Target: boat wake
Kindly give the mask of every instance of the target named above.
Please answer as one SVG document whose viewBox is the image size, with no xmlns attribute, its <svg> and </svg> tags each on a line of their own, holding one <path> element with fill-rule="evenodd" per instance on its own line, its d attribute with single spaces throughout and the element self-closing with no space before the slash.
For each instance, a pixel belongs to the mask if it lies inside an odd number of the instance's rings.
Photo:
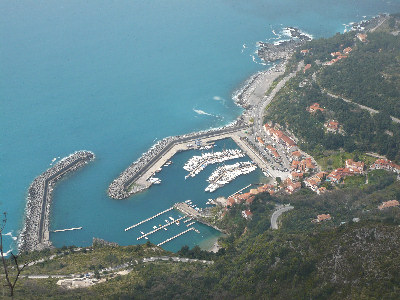
<svg viewBox="0 0 400 300">
<path fill-rule="evenodd" d="M 200 115 L 204 115 L 211 116 L 215 117 L 215 115 L 208 113 L 202 110 L 194 109 L 193 107 L 193 111 Z"/>
<path fill-rule="evenodd" d="M 5 236 L 10 236 L 13 240 L 17 240 L 17 237 L 14 237 L 12 234 L 12 232 L 8 232 L 8 233 L 2 235 Z"/>
</svg>

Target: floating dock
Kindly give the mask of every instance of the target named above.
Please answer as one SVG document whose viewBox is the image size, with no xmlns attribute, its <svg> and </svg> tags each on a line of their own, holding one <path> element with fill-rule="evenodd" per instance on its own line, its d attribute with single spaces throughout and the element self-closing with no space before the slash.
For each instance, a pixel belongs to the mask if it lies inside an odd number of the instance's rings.
<svg viewBox="0 0 400 300">
<path fill-rule="evenodd" d="M 51 231 L 54 233 L 57 232 L 63 232 L 67 231 L 80 230 L 82 229 L 82 227 L 76 227 L 78 228 L 73 228 L 63 229 Z"/>
<path fill-rule="evenodd" d="M 156 245 L 159 246 L 160 246 L 180 236 L 187 233 L 188 232 L 193 230 L 196 231 L 195 228 L 192 227 L 188 229 L 168 239 Z M 198 229 L 197 232 L 199 233 Z"/>
<path fill-rule="evenodd" d="M 168 223 L 153 230 L 137 238 L 137 240 L 139 240 L 148 236 L 156 232 L 169 226 L 173 224 L 176 224 L 183 219 L 187 217 L 185 216 L 183 217 L 181 217 L 173 221 Z"/>
<path fill-rule="evenodd" d="M 159 213 L 138 223 L 129 227 L 124 230 L 127 231 L 140 225 L 157 217 L 167 212 L 172 210 L 173 208 L 174 207 L 170 207 L 170 208 Z"/>
</svg>

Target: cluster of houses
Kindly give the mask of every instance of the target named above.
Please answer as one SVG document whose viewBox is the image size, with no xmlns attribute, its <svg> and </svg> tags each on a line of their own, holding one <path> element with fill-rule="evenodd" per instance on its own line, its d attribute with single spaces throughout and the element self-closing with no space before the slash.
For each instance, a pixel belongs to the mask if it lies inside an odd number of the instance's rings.
<svg viewBox="0 0 400 300">
<path fill-rule="evenodd" d="M 364 162 L 358 162 L 348 158 L 345 162 L 345 167 L 335 169 L 328 174 L 327 172 L 320 172 L 303 180 L 304 185 L 313 191 L 319 194 L 326 192 L 326 188 L 321 186 L 323 182 L 328 182 L 334 185 L 341 183 L 347 176 L 361 175 L 365 173 L 365 166 Z M 298 183 L 303 179 L 304 173 L 311 172 L 313 171 L 315 167 L 309 158 L 300 161 L 292 161 L 292 171 L 289 175 L 286 190 L 290 195 L 300 189 L 301 185 L 294 183 Z M 394 172 L 400 175 L 400 166 L 387 159 L 378 159 L 370 166 L 370 170 L 374 170 L 381 169 Z"/>
<path fill-rule="evenodd" d="M 263 126 L 267 134 L 268 135 L 276 142 L 282 144 L 286 149 L 286 151 L 293 151 L 297 150 L 297 146 L 296 142 L 286 135 L 281 131 L 272 127 L 267 123 Z"/>
<path fill-rule="evenodd" d="M 343 50 L 343 53 L 339 51 L 335 52 L 332 52 L 331 55 L 334 58 L 329 61 L 324 63 L 323 65 L 332 65 L 338 61 L 342 59 L 343 59 L 347 58 L 349 54 L 352 50 L 352 48 L 350 47 L 348 47 Z"/>
<path fill-rule="evenodd" d="M 371 170 L 385 170 L 397 173 L 398 174 L 400 174 L 400 166 L 396 164 L 389 160 L 385 159 L 377 159 L 370 167 Z"/>
<path fill-rule="evenodd" d="M 274 185 L 268 184 L 264 184 L 266 185 L 259 186 L 258 188 L 250 189 L 250 191 L 246 193 L 239 194 L 235 194 L 229 197 L 225 200 L 223 198 L 215 200 L 218 202 L 216 203 L 218 203 L 225 207 L 230 207 L 234 205 L 235 204 L 245 203 L 249 205 L 252 203 L 256 195 L 260 193 L 267 192 L 272 195 L 272 194 L 276 193 L 277 189 Z"/>
<path fill-rule="evenodd" d="M 313 172 L 316 168 L 316 165 L 311 161 L 313 160 L 309 157 L 300 160 L 302 157 L 301 152 L 297 151 L 292 153 L 293 160 L 292 161 L 291 171 L 287 179 L 283 183 L 286 193 L 291 194 L 295 193 L 301 189 L 301 181 L 303 178 L 305 173 Z"/>
</svg>

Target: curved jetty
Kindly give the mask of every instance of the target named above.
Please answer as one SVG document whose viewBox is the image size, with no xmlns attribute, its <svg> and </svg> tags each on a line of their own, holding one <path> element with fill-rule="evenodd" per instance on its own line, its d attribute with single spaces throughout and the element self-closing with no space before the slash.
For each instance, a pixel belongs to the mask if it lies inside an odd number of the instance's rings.
<svg viewBox="0 0 400 300">
<path fill-rule="evenodd" d="M 51 242 L 49 240 L 49 218 L 51 199 L 53 188 L 56 182 L 66 175 L 68 173 L 76 170 L 94 159 L 95 155 L 89 151 L 78 151 L 61 160 L 55 165 L 34 179 L 28 190 L 25 223 L 19 241 L 19 251 L 28 251 L 39 250 L 51 246 Z"/>
<path fill-rule="evenodd" d="M 158 169 L 176 153 L 180 151 L 186 150 L 191 148 L 195 141 L 201 139 L 211 141 L 230 137 L 234 133 L 247 128 L 247 125 L 242 125 L 242 121 L 240 119 L 229 125 L 220 128 L 197 132 L 179 136 L 168 137 L 161 140 L 154 145 L 136 161 L 133 163 L 116 178 L 110 185 L 108 189 L 108 194 L 111 198 L 118 199 L 124 199 L 134 194 L 144 190 L 151 186 L 152 182 L 148 180 L 154 173 Z"/>
</svg>

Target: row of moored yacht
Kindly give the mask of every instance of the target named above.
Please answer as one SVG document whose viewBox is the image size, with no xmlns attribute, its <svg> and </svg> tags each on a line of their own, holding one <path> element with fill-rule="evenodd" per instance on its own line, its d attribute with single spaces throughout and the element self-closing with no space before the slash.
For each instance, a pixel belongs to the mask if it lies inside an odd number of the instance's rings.
<svg viewBox="0 0 400 300">
<path fill-rule="evenodd" d="M 244 153 L 238 149 L 230 149 L 219 152 L 212 152 L 204 153 L 200 156 L 194 156 L 186 162 L 183 168 L 190 173 L 184 178 L 190 177 L 194 177 L 199 173 L 207 166 L 211 164 L 220 163 L 225 161 L 234 159 L 244 157 Z"/>
<path fill-rule="evenodd" d="M 205 191 L 212 192 L 230 182 L 239 176 L 250 173 L 256 169 L 256 165 L 252 162 L 238 162 L 232 165 L 225 165 L 217 168 L 210 176 L 207 181 L 210 183 L 206 188 Z"/>
</svg>

